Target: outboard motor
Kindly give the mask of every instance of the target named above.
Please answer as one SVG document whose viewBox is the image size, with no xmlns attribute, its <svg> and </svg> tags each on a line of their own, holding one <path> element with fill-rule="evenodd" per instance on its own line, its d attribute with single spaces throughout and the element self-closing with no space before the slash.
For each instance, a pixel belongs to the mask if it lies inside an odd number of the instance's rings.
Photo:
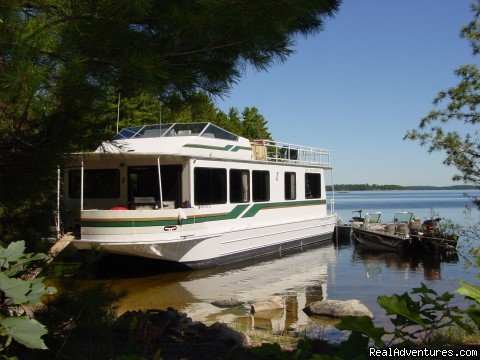
<svg viewBox="0 0 480 360">
<path fill-rule="evenodd" d="M 422 228 L 423 228 L 425 232 L 430 233 L 434 231 L 438 223 L 441 219 L 442 218 L 437 218 L 433 219 L 434 218 L 426 220 L 422 223 Z"/>
</svg>

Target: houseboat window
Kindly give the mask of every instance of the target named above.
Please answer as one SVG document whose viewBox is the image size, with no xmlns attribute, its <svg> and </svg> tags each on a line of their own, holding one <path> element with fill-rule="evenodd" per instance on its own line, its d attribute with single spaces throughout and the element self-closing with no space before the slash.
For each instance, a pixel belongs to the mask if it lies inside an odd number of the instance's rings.
<svg viewBox="0 0 480 360">
<path fill-rule="evenodd" d="M 207 123 L 176 123 L 164 136 L 168 137 L 175 136 L 188 136 L 199 135 L 205 127 L 206 127 Z"/>
<path fill-rule="evenodd" d="M 288 200 L 295 200 L 296 198 L 296 173 L 294 172 L 285 172 L 285 199 Z"/>
<path fill-rule="evenodd" d="M 230 203 L 244 203 L 249 202 L 250 198 L 250 194 L 249 185 L 250 181 L 249 176 L 249 170 L 230 169 L 230 182 L 229 180 L 230 187 Z"/>
<path fill-rule="evenodd" d="M 228 140 L 237 141 L 238 137 L 235 135 L 231 133 L 212 124 L 209 124 L 208 126 L 201 136 L 205 137 L 221 139 Z"/>
<path fill-rule="evenodd" d="M 132 201 L 134 197 L 153 197 L 156 201 L 160 200 L 159 192 L 158 171 L 158 166 L 128 166 L 128 198 L 130 202 Z M 182 198 L 181 194 L 182 186 L 181 178 L 182 172 L 182 165 L 176 164 L 178 165 L 161 165 L 162 187 L 162 197 L 164 204 L 169 203 L 169 206 L 179 207 L 182 202 Z"/>
<path fill-rule="evenodd" d="M 114 140 L 130 139 L 131 138 L 139 131 L 143 128 L 140 125 L 139 127 L 135 127 L 125 128 L 115 135 Z"/>
<path fill-rule="evenodd" d="M 252 171 L 252 196 L 254 202 L 269 201 L 270 197 L 270 190 L 269 171 Z"/>
<path fill-rule="evenodd" d="M 166 132 L 172 125 L 173 124 L 156 124 L 154 125 L 149 125 L 145 126 L 135 134 L 134 138 L 152 138 L 159 137 L 163 136 Z"/>
<path fill-rule="evenodd" d="M 93 169 L 84 171 L 84 198 L 118 198 L 120 195 L 120 173 L 118 169 Z M 81 175 L 80 170 L 69 170 L 69 198 L 79 198 L 81 190 Z"/>
<path fill-rule="evenodd" d="M 197 167 L 194 171 L 194 196 L 195 204 L 201 205 L 218 204 L 225 204 L 227 199 L 226 169 Z"/>
<path fill-rule="evenodd" d="M 321 196 L 321 179 L 320 174 L 316 173 L 306 173 L 305 176 L 305 199 L 320 198 Z"/>
</svg>

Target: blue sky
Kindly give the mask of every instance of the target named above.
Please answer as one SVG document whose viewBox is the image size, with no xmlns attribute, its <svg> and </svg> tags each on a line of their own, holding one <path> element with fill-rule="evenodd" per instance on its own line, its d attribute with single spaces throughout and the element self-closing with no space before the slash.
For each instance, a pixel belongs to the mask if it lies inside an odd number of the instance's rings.
<svg viewBox="0 0 480 360">
<path fill-rule="evenodd" d="M 419 121 L 432 107 L 431 103 L 437 92 L 458 83 L 452 71 L 462 64 L 479 62 L 472 55 L 467 42 L 459 37 L 460 28 L 472 20 L 469 0 L 344 0 L 336 17 L 327 21 L 323 32 L 307 38 L 299 38 L 294 48 L 296 53 L 284 63 L 275 65 L 265 73 L 248 68 L 242 78 L 223 99 L 216 99 L 217 106 L 223 110 L 234 107 L 256 106 L 267 119 L 273 136 L 276 140 L 330 149 L 332 153 L 335 183 L 367 183 L 413 185 L 449 185 L 455 170 L 442 165 L 443 153 L 430 154 L 416 142 L 402 140 L 406 131 L 417 127 Z"/>
</svg>

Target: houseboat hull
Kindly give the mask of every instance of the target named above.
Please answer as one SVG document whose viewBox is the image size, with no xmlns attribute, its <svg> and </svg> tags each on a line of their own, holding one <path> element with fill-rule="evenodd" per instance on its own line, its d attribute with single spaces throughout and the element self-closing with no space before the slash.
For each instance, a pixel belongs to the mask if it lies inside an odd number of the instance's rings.
<svg viewBox="0 0 480 360">
<path fill-rule="evenodd" d="M 113 234 L 102 233 L 101 228 L 91 228 L 96 235 L 92 235 L 88 228 L 82 228 L 83 238 L 72 242 L 76 248 L 85 250 L 95 248 L 111 253 L 136 256 L 177 262 L 194 269 L 217 266 L 250 259 L 326 241 L 331 241 L 335 223 L 335 216 L 328 216 L 324 218 L 278 224 L 273 224 L 252 228 L 245 223 L 243 228 L 231 229 L 227 231 L 215 231 L 202 226 L 201 229 L 193 230 L 183 229 L 186 225 L 178 225 L 175 230 L 168 231 L 177 234 L 166 241 L 164 235 L 165 231 L 163 226 L 156 227 L 147 234 L 132 233 L 132 228 L 123 235 L 117 231 Z M 98 235 L 102 239 L 95 239 Z"/>
</svg>

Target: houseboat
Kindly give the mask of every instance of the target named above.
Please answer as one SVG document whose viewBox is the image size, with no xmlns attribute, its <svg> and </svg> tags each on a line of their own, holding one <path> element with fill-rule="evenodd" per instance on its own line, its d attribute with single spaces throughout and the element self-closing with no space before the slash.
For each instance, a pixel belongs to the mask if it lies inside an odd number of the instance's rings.
<svg viewBox="0 0 480 360">
<path fill-rule="evenodd" d="M 95 152 L 72 154 L 64 169 L 63 212 L 62 222 L 65 228 L 78 233 L 72 244 L 79 249 L 97 248 L 107 252 L 178 262 L 192 268 L 208 267 L 243 260 L 331 239 L 336 220 L 332 199 L 329 210 L 327 206 L 324 171 L 331 170 L 330 152 L 326 150 L 265 140 L 250 141 L 209 123 L 177 123 L 149 125 L 121 129 L 112 142 L 103 143 Z"/>
</svg>

